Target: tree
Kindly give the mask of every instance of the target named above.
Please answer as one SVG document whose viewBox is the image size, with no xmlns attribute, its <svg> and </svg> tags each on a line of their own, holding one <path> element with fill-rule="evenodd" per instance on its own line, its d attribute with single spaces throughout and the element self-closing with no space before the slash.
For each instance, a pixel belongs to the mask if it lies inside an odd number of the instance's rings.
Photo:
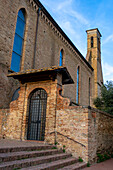
<svg viewBox="0 0 113 170">
<path fill-rule="evenodd" d="M 107 81 L 106 84 L 104 84 L 101 88 L 101 97 L 97 97 L 94 101 L 94 106 L 95 104 L 96 108 L 109 113 L 113 115 L 113 81 Z"/>
</svg>

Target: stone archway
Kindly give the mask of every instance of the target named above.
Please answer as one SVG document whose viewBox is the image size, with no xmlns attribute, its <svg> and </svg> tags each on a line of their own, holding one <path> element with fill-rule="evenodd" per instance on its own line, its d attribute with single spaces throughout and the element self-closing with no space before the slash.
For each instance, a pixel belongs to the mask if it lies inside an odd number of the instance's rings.
<svg viewBox="0 0 113 170">
<path fill-rule="evenodd" d="M 33 140 L 44 141 L 45 135 L 45 130 L 46 114 L 47 97 L 47 92 L 43 89 L 42 88 L 38 88 L 38 89 L 33 90 L 30 95 L 29 100 L 30 101 L 29 104 L 29 113 L 28 126 L 27 139 L 29 140 Z"/>
</svg>

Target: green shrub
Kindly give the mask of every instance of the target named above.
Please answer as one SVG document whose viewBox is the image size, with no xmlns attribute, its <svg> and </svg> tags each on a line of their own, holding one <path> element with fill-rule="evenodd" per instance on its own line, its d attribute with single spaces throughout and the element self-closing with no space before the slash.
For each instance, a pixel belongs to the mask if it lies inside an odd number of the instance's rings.
<svg viewBox="0 0 113 170">
<path fill-rule="evenodd" d="M 59 144 L 57 143 L 59 142 L 55 142 L 55 145 Z"/>
<path fill-rule="evenodd" d="M 97 163 L 103 162 L 105 160 L 103 155 L 99 154 L 96 155 L 98 156 Z"/>
<path fill-rule="evenodd" d="M 111 157 L 106 154 L 104 154 L 104 156 L 105 160 L 111 159 L 109 158 Z"/>
<path fill-rule="evenodd" d="M 57 149 L 57 147 L 52 147 L 52 149 Z"/>
<path fill-rule="evenodd" d="M 113 157 L 113 153 L 112 152 L 110 156 L 111 156 L 112 159 Z"/>
<path fill-rule="evenodd" d="M 90 167 L 90 163 L 88 161 L 87 166 L 88 167 Z"/>
<path fill-rule="evenodd" d="M 80 156 L 78 161 L 80 162 L 83 162 L 83 160 Z"/>
<path fill-rule="evenodd" d="M 110 159 L 113 155 L 110 155 L 105 153 L 104 155 L 100 154 L 97 154 L 98 160 L 97 158 L 97 163 L 103 162 L 104 161 Z"/>
<path fill-rule="evenodd" d="M 67 146 L 63 145 L 63 151 L 65 154 L 65 147 Z"/>
<path fill-rule="evenodd" d="M 65 153 L 65 149 L 63 149 L 64 154 Z"/>
</svg>

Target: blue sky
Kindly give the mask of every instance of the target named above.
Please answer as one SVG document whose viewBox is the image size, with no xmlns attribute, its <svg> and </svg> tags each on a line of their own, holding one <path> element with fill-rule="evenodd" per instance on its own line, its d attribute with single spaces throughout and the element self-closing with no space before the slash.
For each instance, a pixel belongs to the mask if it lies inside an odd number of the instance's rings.
<svg viewBox="0 0 113 170">
<path fill-rule="evenodd" d="M 59 25 L 83 55 L 85 58 L 87 51 L 87 36 L 85 31 L 89 29 L 98 28 L 102 35 L 101 42 L 101 52 L 102 64 L 103 70 L 104 82 L 107 80 L 113 80 L 113 0 L 40 0 L 40 1 L 45 7 Z"/>
</svg>

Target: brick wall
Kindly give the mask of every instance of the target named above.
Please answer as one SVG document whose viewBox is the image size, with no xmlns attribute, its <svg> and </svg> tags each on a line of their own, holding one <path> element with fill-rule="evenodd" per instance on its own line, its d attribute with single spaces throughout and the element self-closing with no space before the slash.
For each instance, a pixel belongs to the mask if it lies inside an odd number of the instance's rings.
<svg viewBox="0 0 113 170">
<path fill-rule="evenodd" d="M 76 157 L 81 156 L 86 162 L 90 161 L 91 163 L 97 161 L 97 153 L 105 154 L 107 152 L 113 152 L 113 145 L 112 147 L 113 141 L 113 116 L 95 109 L 90 109 L 76 106 L 72 107 L 72 106 L 65 109 L 57 110 L 56 127 L 56 140 L 58 143 L 58 147 L 62 149 L 64 144 L 66 147 L 66 151 L 71 153 Z"/>
<path fill-rule="evenodd" d="M 87 162 L 96 162 L 97 158 L 97 153 L 101 153 L 103 154 L 108 151 L 113 153 L 113 148 L 112 144 L 113 138 L 113 116 L 108 114 L 92 108 L 88 109 L 87 107 L 77 106 L 69 106 L 70 100 L 63 97 L 59 95 L 59 91 L 62 87 L 59 85 L 60 81 L 56 79 L 55 81 L 49 80 L 47 81 L 33 82 L 25 84 L 21 84 L 21 87 L 19 92 L 19 96 L 18 100 L 11 102 L 10 109 L 1 109 L 0 112 L 1 116 L 0 123 L 1 138 L 19 139 L 26 140 L 27 138 L 28 121 L 29 111 L 29 96 L 34 89 L 38 88 L 42 88 L 46 91 L 48 96 L 47 100 L 46 119 L 45 138 L 45 142 L 53 144 L 58 141 L 58 147 L 62 149 L 64 145 L 67 152 L 72 153 L 76 157 L 81 157 Z"/>
<path fill-rule="evenodd" d="M 64 144 L 66 147 L 66 151 L 73 154 L 73 156 L 77 157 L 79 156 L 83 158 L 84 160 L 84 161 L 88 162 L 88 109 L 83 109 L 82 107 L 78 107 L 79 106 L 75 107 L 70 107 L 67 109 L 57 110 L 57 126 L 56 124 L 57 137 L 56 141 L 58 142 L 58 147 L 62 147 L 62 149 Z"/>
<path fill-rule="evenodd" d="M 46 81 L 34 82 L 25 84 L 21 84 L 20 90 L 19 93 L 19 98 L 16 100 L 11 102 L 10 105 L 10 109 L 8 109 L 8 116 L 7 113 L 7 109 L 4 109 L 0 111 L 2 117 L 0 120 L 0 127 L 1 137 L 5 136 L 5 138 L 16 139 L 20 140 L 20 139 L 24 140 L 27 139 L 28 122 L 29 112 L 29 96 L 32 91 L 38 88 L 43 88 L 47 93 L 47 101 L 46 116 L 46 120 L 45 137 L 45 141 L 54 143 L 55 137 L 54 139 L 54 134 L 52 139 L 50 135 L 51 131 L 54 131 L 55 125 L 55 118 L 56 110 L 55 112 L 56 106 L 57 84 L 57 80 L 55 81 L 49 80 L 51 81 Z M 4 119 L 7 123 L 5 125 L 4 123 Z"/>
</svg>

